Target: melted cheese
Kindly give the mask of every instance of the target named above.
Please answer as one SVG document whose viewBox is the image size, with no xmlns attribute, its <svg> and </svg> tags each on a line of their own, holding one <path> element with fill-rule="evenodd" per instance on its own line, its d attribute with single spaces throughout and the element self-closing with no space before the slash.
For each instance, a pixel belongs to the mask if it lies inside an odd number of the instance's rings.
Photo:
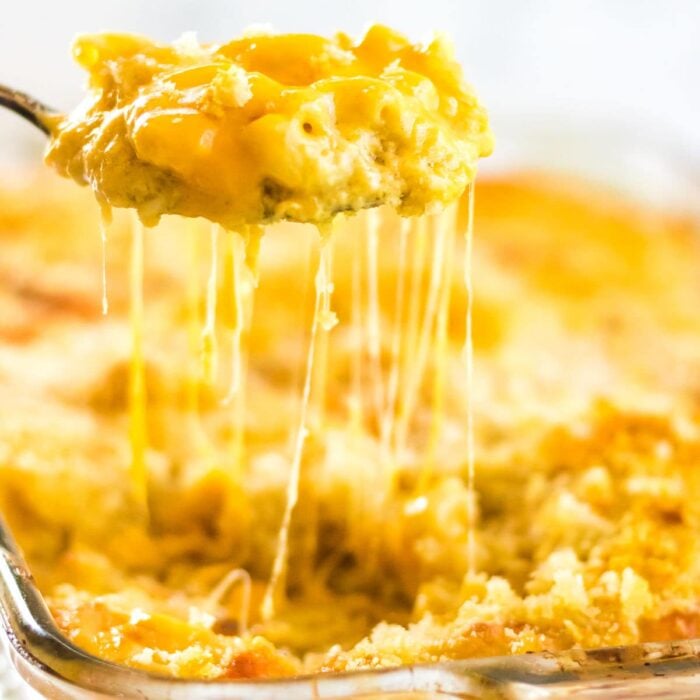
<svg viewBox="0 0 700 700">
<path fill-rule="evenodd" d="M 385 397 L 384 380 L 381 362 L 381 330 L 379 289 L 378 246 L 378 232 L 379 220 L 376 211 L 368 211 L 365 230 L 367 299 L 366 328 L 366 335 L 368 359 L 371 370 L 370 382 L 373 387 L 375 421 L 379 423 L 383 414 Z"/>
<path fill-rule="evenodd" d="M 214 225 L 211 229 L 210 240 L 210 269 L 207 283 L 205 324 L 202 334 L 202 373 L 206 381 L 213 385 L 216 380 L 218 365 L 218 348 L 216 332 L 216 324 L 218 296 L 219 242 L 220 231 L 218 226 Z"/>
<path fill-rule="evenodd" d="M 317 337 L 322 323 L 330 316 L 330 296 L 333 289 L 330 260 L 331 248 L 327 238 L 322 245 L 315 280 L 315 297 L 313 317 L 310 332 L 301 402 L 299 422 L 295 438 L 293 455 L 287 489 L 286 502 L 271 574 L 261 609 L 263 619 L 269 620 L 275 613 L 276 600 L 279 594 L 287 562 L 291 519 L 298 501 L 302 462 L 304 447 L 308 433 L 308 415 L 313 377 Z"/>
<path fill-rule="evenodd" d="M 324 228 L 318 228 L 318 232 L 324 249 L 319 258 L 319 265 L 323 266 L 323 278 L 325 282 L 321 292 L 321 306 L 319 314 L 319 336 L 317 340 L 316 356 L 312 380 L 313 390 L 312 395 L 311 422 L 316 430 L 323 430 L 326 407 L 329 359 L 329 333 L 338 324 L 338 318 L 331 306 L 331 297 L 334 289 L 333 274 L 333 226 Z"/>
<path fill-rule="evenodd" d="M 239 391 L 242 380 L 242 359 L 241 342 L 245 324 L 245 299 L 251 295 L 246 293 L 244 277 L 246 250 L 245 242 L 242 235 L 233 233 L 231 239 L 230 254 L 229 259 L 231 283 L 230 296 L 230 317 L 227 324 L 231 329 L 231 369 L 229 381 L 229 388 L 225 400 L 230 403 Z"/>
<path fill-rule="evenodd" d="M 143 507 L 147 509 L 148 495 L 148 476 L 146 453 L 148 443 L 146 406 L 147 402 L 145 368 L 143 345 L 143 319 L 144 231 L 141 223 L 135 218 L 132 225 L 132 240 L 130 270 L 130 310 L 131 344 L 129 382 L 129 433 L 131 448 L 131 479 L 134 496 Z"/>
<path fill-rule="evenodd" d="M 363 349 L 362 298 L 362 252 L 359 246 L 355 246 L 352 252 L 351 307 L 352 352 L 351 361 L 351 378 L 352 392 L 349 398 L 349 417 L 350 423 L 353 427 L 353 434 L 356 439 L 361 434 L 364 423 L 363 388 Z"/>
<path fill-rule="evenodd" d="M 74 113 L 57 123 L 46 160 L 63 174 L 91 187 L 100 200 L 113 206 L 135 208 L 148 225 L 166 213 L 205 217 L 229 228 L 284 219 L 307 222 L 328 222 L 338 211 L 354 211 L 386 203 L 405 214 L 419 214 L 431 206 L 456 200 L 474 177 L 478 158 L 491 152 L 492 140 L 484 110 L 463 78 L 450 46 L 441 37 L 422 47 L 386 27 L 373 26 L 358 43 L 340 33 L 332 40 L 310 35 L 255 35 L 220 45 L 180 44 L 165 46 L 139 36 L 108 34 L 79 37 L 74 46 L 74 57 L 90 74 L 90 94 Z"/>
<path fill-rule="evenodd" d="M 441 271 L 440 288 L 434 339 L 434 361 L 432 391 L 432 410 L 429 447 L 421 486 L 424 486 L 436 467 L 437 452 L 442 440 L 446 413 L 445 401 L 446 397 L 446 377 L 449 358 L 449 314 L 453 283 L 455 240 L 454 236 L 456 211 L 442 213 L 439 225 L 441 229 L 440 235 L 446 238 L 443 270 Z M 468 384 L 465 392 L 472 392 L 472 387 Z"/>
<path fill-rule="evenodd" d="M 201 233 L 193 221 L 187 230 L 188 238 L 188 255 L 190 263 L 187 267 L 186 294 L 187 314 L 188 366 L 186 393 L 188 411 L 193 422 L 197 423 L 199 411 L 199 386 L 202 373 L 202 335 L 200 313 L 200 245 L 199 241 Z"/>
<path fill-rule="evenodd" d="M 398 278 L 396 286 L 394 317 L 391 339 L 390 355 L 391 361 L 387 385 L 387 397 L 385 410 L 382 420 L 382 443 L 384 452 L 389 452 L 393 444 L 397 413 L 397 402 L 399 386 L 401 351 L 403 332 L 404 297 L 406 292 L 407 252 L 407 246 L 409 234 L 412 227 L 409 219 L 403 219 L 400 225 L 400 236 L 398 256 Z"/>
<path fill-rule="evenodd" d="M 411 362 L 410 372 L 407 376 L 403 407 L 398 428 L 399 432 L 399 444 L 405 444 L 410 420 L 413 414 L 423 380 L 430 353 L 434 347 L 431 342 L 432 334 L 436 321 L 440 291 L 444 274 L 444 258 L 447 238 L 454 233 L 446 224 L 444 215 L 431 218 L 432 238 L 432 259 L 429 277 L 429 283 L 425 305 L 421 310 L 415 355 Z"/>
<path fill-rule="evenodd" d="M 403 452 L 405 448 L 405 442 L 410 416 L 410 395 L 412 391 L 412 387 L 418 384 L 417 374 L 417 348 L 422 315 L 423 294 L 424 262 L 427 246 L 427 218 L 419 221 L 412 233 L 413 245 L 411 266 L 410 293 L 407 324 L 404 330 L 404 341 L 402 345 L 402 376 L 400 397 L 397 418 L 397 444 L 399 452 Z"/>
<path fill-rule="evenodd" d="M 475 455 L 474 432 L 473 378 L 474 368 L 473 320 L 473 301 L 472 264 L 474 205 L 474 189 L 473 185 L 468 188 L 468 207 L 467 224 L 465 236 L 464 279 L 467 301 L 464 350 L 466 369 L 465 396 L 467 403 L 467 418 L 466 433 L 468 530 L 467 537 L 468 576 L 472 577 L 476 571 L 476 543 L 475 539 L 476 525 Z"/>
<path fill-rule="evenodd" d="M 223 403 L 232 405 L 233 436 L 232 451 L 235 484 L 240 484 L 243 477 L 245 437 L 246 381 L 249 358 L 249 340 L 255 297 L 255 289 L 258 282 L 257 257 L 257 249 L 259 237 L 256 231 L 246 230 L 244 234 L 232 233 L 229 243 L 229 260 L 231 288 L 229 292 L 230 313 L 227 322 L 231 330 L 231 355 L 230 364 L 231 368 L 228 389 Z"/>
<path fill-rule="evenodd" d="M 101 290 L 101 306 L 102 314 L 106 316 L 108 314 L 109 308 L 107 277 L 107 233 L 111 219 L 111 210 L 107 207 L 102 207 L 100 213 L 100 238 L 101 248 L 100 252 Z"/>
<path fill-rule="evenodd" d="M 110 323 L 102 323 L 95 270 L 100 251 L 90 193 L 40 179 L 21 193 L 0 188 L 0 233 L 3 249 L 0 283 L 0 501 L 61 630 L 83 649 L 112 662 L 180 678 L 225 679 L 373 668 L 455 658 L 567 649 L 689 636 L 697 623 L 700 503 L 698 387 L 698 227 L 574 182 L 530 174 L 480 183 L 474 247 L 467 197 L 456 226 L 451 217 L 441 267 L 435 261 L 440 230 L 413 217 L 400 225 L 394 212 L 379 212 L 376 284 L 385 363 L 386 411 L 398 363 L 397 413 L 424 343 L 433 269 L 440 272 L 423 379 L 414 401 L 405 449 L 386 465 L 375 421 L 368 332 L 367 240 L 364 215 L 338 220 L 327 255 L 315 266 L 320 242 L 316 231 L 285 223 L 265 231 L 254 317 L 246 307 L 241 342 L 241 382 L 232 405 L 222 403 L 230 373 L 223 370 L 213 388 L 200 380 L 199 343 L 204 309 L 204 232 L 169 218 L 149 234 L 142 309 L 138 246 L 130 275 L 110 275 Z M 128 345 L 147 310 L 140 356 L 148 358 L 148 523 L 125 475 L 132 447 L 124 424 L 142 411 L 126 392 L 133 366 Z M 225 231 L 219 241 L 222 262 L 216 315 L 226 371 L 235 304 L 233 234 Z M 316 351 L 328 340 L 323 415 L 317 410 L 319 353 L 309 362 L 310 313 L 335 311 L 340 323 L 328 335 L 318 322 Z M 110 270 L 129 265 L 117 213 L 110 235 Z M 272 594 L 274 616 L 266 620 L 259 614 L 276 556 L 281 571 Z M 187 438 L 194 413 L 213 450 L 204 454 Z M 233 457 L 234 434 L 242 425 L 243 449 Z M 364 413 L 355 423 L 348 416 L 354 397 Z M 308 394 L 307 421 L 299 414 L 304 387 Z M 417 286 L 415 323 L 410 309 L 414 282 Z M 18 261 L 33 274 L 13 276 Z"/>
<path fill-rule="evenodd" d="M 235 586 L 239 586 L 242 590 L 240 610 L 238 616 L 238 630 L 239 634 L 243 635 L 247 634 L 250 611 L 252 582 L 249 573 L 243 569 L 234 569 L 227 573 L 223 578 L 215 587 L 209 595 L 205 604 L 205 608 L 210 611 L 212 615 L 216 615 L 217 609 L 221 607 L 225 597 L 229 595 L 231 591 Z"/>
</svg>

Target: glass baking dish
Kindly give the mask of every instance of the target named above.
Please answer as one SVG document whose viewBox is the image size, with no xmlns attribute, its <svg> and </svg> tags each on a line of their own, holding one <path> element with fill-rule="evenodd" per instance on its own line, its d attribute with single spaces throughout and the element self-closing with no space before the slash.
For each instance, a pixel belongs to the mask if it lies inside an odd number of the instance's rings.
<svg viewBox="0 0 700 700">
<path fill-rule="evenodd" d="M 284 698 L 288 700 L 345 698 L 418 700 L 428 698 L 508 698 L 516 700 L 547 698 L 700 698 L 700 640 L 647 644 L 554 654 L 545 653 L 455 661 L 362 672 L 315 675 L 282 680 L 209 682 L 177 680 L 111 664 L 81 651 L 59 632 L 7 525 L 0 518 L 0 610 L 10 658 L 23 680 L 47 699 L 88 700 L 115 698 L 148 698 L 152 700 L 257 700 Z M 622 190 L 647 201 L 700 217 L 700 167 L 667 144 L 645 138 L 625 127 L 593 128 L 591 124 L 576 126 L 549 125 L 538 120 L 500 118 L 495 119 L 495 131 L 500 135 L 497 153 L 481 170 L 495 172 L 544 168 L 576 173 Z M 6 698 L 0 686 L 0 698 Z"/>
</svg>

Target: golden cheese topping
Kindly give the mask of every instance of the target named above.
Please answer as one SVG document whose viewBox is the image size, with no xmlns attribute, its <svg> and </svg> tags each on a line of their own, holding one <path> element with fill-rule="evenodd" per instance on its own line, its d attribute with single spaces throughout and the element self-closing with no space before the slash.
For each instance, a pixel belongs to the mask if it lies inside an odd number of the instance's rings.
<svg viewBox="0 0 700 700">
<path fill-rule="evenodd" d="M 462 275 L 469 202 L 465 196 L 458 218 L 400 219 L 387 208 L 337 220 L 321 266 L 318 236 L 313 228 L 281 223 L 264 236 L 253 309 L 235 235 L 218 235 L 219 268 L 212 276 L 204 224 L 170 217 L 143 238 L 128 215 L 117 211 L 109 234 L 109 316 L 101 315 L 100 239 L 91 194 L 57 178 L 13 178 L 0 187 L 0 505 L 62 632 L 83 649 L 106 660 L 179 678 L 231 679 L 359 669 L 461 658 L 697 637 L 700 626 L 700 320 L 700 240 L 697 223 L 624 201 L 585 183 L 540 172 L 479 181 L 474 229 L 474 479 L 469 473 L 464 342 L 468 299 Z M 298 502 L 289 527 L 287 565 L 272 596 L 274 616 L 262 615 L 285 512 L 295 439 L 305 445 L 298 472 Z M 218 381 L 213 387 L 200 375 L 200 338 L 212 278 L 220 361 Z M 138 444 L 148 482 L 148 518 L 130 480 L 129 418 L 145 421 L 148 442 Z M 310 326 L 317 304 L 314 287 L 324 293 L 339 321 L 329 332 L 320 312 L 308 406 L 301 417 Z M 130 308 L 137 280 L 144 279 L 140 348 L 134 368 Z M 239 353 L 242 372 L 233 400 L 224 402 L 233 374 L 230 360 Z M 131 399 L 136 375 L 148 409 Z M 232 338 L 241 306 L 241 340 Z M 241 304 L 235 303 L 238 278 L 243 280 Z"/>
<path fill-rule="evenodd" d="M 373 26 L 358 43 L 343 33 L 329 39 L 311 35 L 252 35 L 221 45 L 201 45 L 189 36 L 169 47 L 139 36 L 110 34 L 80 36 L 74 46 L 75 58 L 90 74 L 90 91 L 84 102 L 54 129 L 46 160 L 61 173 L 91 187 L 101 202 L 112 206 L 135 208 L 144 222 L 152 225 L 164 214 L 204 217 L 228 227 L 282 220 L 323 223 L 342 211 L 354 211 L 386 204 L 409 216 L 457 199 L 474 177 L 478 158 L 489 154 L 493 145 L 486 114 L 466 82 L 449 46 L 441 37 L 424 46 L 410 43 L 404 36 L 383 26 Z"/>
</svg>

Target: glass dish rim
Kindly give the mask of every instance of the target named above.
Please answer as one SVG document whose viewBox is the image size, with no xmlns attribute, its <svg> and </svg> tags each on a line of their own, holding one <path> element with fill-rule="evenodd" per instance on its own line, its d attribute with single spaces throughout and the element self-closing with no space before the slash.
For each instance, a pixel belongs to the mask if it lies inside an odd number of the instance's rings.
<svg viewBox="0 0 700 700">
<path fill-rule="evenodd" d="M 4 519 L 0 518 L 0 610 L 12 660 L 24 680 L 36 690 L 52 693 L 49 697 L 87 700 L 115 697 L 166 700 L 261 700 L 283 696 L 290 700 L 340 698 L 425 697 L 500 697 L 521 698 L 568 697 L 583 690 L 607 690 L 606 697 L 627 697 L 626 693 L 642 684 L 645 689 L 661 678 L 668 698 L 669 682 L 678 683 L 687 693 L 688 681 L 700 689 L 700 640 L 642 644 L 558 653 L 540 653 L 439 662 L 373 670 L 317 674 L 281 679 L 209 681 L 170 678 L 104 661 L 78 648 L 59 631 Z"/>
</svg>

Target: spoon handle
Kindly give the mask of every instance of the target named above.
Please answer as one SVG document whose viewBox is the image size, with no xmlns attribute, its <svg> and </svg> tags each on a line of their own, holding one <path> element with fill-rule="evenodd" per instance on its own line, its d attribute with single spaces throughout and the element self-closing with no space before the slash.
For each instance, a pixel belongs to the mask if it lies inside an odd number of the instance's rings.
<svg viewBox="0 0 700 700">
<path fill-rule="evenodd" d="M 46 134 L 50 134 L 49 117 L 57 114 L 57 111 L 49 107 L 25 93 L 0 84 L 0 106 L 3 106 L 15 112 L 29 121 Z"/>
</svg>

